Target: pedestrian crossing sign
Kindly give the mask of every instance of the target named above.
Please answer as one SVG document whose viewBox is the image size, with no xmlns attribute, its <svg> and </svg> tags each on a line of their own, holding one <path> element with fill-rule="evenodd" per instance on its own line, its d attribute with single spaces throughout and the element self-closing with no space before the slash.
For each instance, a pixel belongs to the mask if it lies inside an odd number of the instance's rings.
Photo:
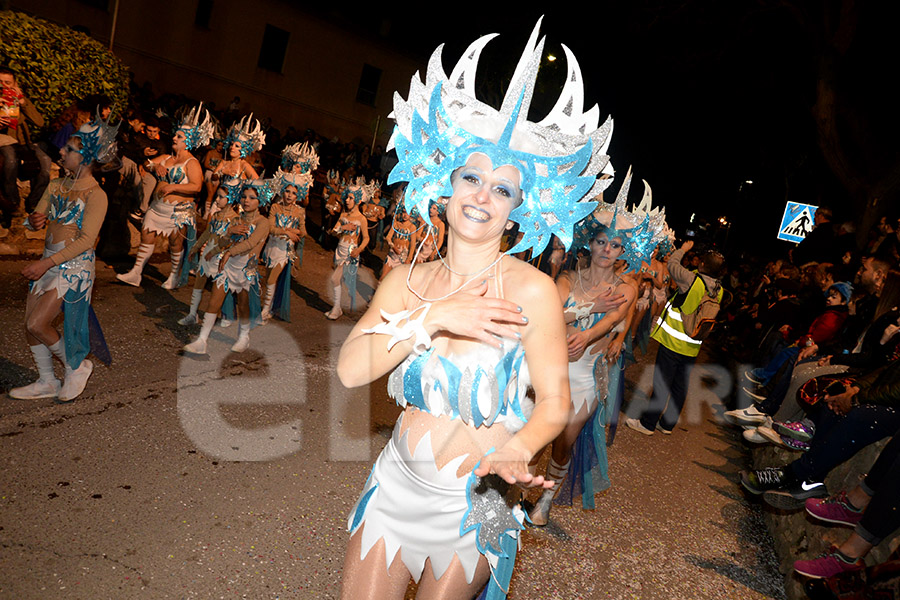
<svg viewBox="0 0 900 600">
<path fill-rule="evenodd" d="M 817 206 L 809 205 L 788 201 L 781 222 L 777 238 L 783 240 L 798 243 L 804 240 L 807 235 L 811 232 L 814 226 L 814 219 Z"/>
</svg>

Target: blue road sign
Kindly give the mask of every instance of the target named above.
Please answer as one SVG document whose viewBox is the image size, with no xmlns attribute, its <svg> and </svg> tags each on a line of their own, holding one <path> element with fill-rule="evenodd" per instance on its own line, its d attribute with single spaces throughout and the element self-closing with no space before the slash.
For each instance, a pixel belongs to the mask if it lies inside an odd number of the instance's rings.
<svg viewBox="0 0 900 600">
<path fill-rule="evenodd" d="M 818 208 L 817 206 L 802 204 L 794 202 L 787 202 L 777 237 L 779 239 L 796 243 L 801 242 L 813 230 L 815 213 Z"/>
</svg>

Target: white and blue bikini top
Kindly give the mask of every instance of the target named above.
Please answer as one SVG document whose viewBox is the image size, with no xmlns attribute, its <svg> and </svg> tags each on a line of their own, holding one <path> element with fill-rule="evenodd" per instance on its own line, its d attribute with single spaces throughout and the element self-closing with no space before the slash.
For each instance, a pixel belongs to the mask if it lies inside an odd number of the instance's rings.
<svg viewBox="0 0 900 600">
<path fill-rule="evenodd" d="M 47 217 L 49 222 L 64 225 L 74 224 L 81 230 L 85 207 L 85 202 L 80 196 L 72 200 L 60 194 L 52 194 L 51 196 L 49 209 Z"/>
<path fill-rule="evenodd" d="M 167 183 L 176 184 L 182 184 L 188 182 L 188 176 L 185 168 L 186 164 L 192 160 L 190 157 L 188 160 L 182 163 L 174 165 L 168 168 L 166 175 L 166 179 Z"/>
<path fill-rule="evenodd" d="M 476 428 L 502 422 L 510 431 L 517 431 L 528 421 L 534 402 L 526 396 L 530 379 L 522 345 L 518 342 L 513 346 L 502 349 L 481 345 L 462 355 L 440 356 L 432 348 L 418 356 L 412 354 L 391 373 L 388 383 L 388 394 L 402 407 L 412 406 L 436 416 L 446 415 Z"/>
</svg>

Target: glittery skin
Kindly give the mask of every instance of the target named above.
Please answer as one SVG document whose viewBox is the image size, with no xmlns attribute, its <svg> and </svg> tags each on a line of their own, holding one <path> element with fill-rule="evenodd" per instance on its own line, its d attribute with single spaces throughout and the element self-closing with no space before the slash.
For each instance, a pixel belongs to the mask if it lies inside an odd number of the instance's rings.
<svg viewBox="0 0 900 600">
<path fill-rule="evenodd" d="M 397 150 L 399 162 L 391 173 L 387 183 L 409 182 L 405 198 L 406 210 L 412 214 L 415 207 L 429 224 L 428 205 L 439 197 L 451 195 L 450 174 L 464 164 L 473 152 L 485 153 L 495 166 L 513 164 L 521 173 L 522 203 L 511 212 L 510 219 L 519 223 L 525 237 L 508 252 L 515 253 L 531 248 L 540 254 L 555 233 L 568 249 L 572 242 L 572 230 L 576 223 L 591 213 L 597 203 L 583 200 L 600 194 L 610 183 L 610 179 L 597 179 L 598 173 L 613 174 L 607 152 L 612 130 L 611 118 L 598 128 L 599 111 L 596 106 L 583 113 L 583 89 L 580 69 L 572 53 L 564 46 L 569 72 L 562 94 L 550 114 L 541 123 L 530 123 L 527 119 L 544 42 L 538 39 L 539 20 L 521 57 L 499 111 L 477 100 L 474 93 L 474 74 L 481 51 L 494 35 L 484 36 L 470 45 L 448 78 L 441 65 L 441 46 L 432 54 L 424 83 L 415 75 L 406 101 L 395 93 L 393 111 L 396 127 L 388 146 Z"/>
<path fill-rule="evenodd" d="M 116 137 L 120 123 L 114 126 L 109 125 L 109 121 L 104 121 L 100 116 L 98 110 L 93 121 L 83 125 L 71 136 L 80 138 L 83 147 L 78 151 L 83 158 L 82 164 L 86 165 L 92 162 L 96 161 L 105 163 L 115 157 L 117 149 Z"/>
</svg>

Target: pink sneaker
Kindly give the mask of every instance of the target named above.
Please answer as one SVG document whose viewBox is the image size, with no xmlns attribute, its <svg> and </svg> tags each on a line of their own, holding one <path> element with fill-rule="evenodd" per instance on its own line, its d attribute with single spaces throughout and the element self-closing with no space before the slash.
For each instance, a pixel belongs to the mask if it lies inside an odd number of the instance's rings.
<svg viewBox="0 0 900 600">
<path fill-rule="evenodd" d="M 832 547 L 831 549 L 820 556 L 812 560 L 805 560 L 795 561 L 794 566 L 794 570 L 801 575 L 815 579 L 829 578 L 842 573 L 860 570 L 866 566 L 861 559 L 851 559 L 843 555 L 836 547 Z"/>
<path fill-rule="evenodd" d="M 845 492 L 842 491 L 837 494 L 823 499 L 817 498 L 810 498 L 806 500 L 805 505 L 807 512 L 812 516 L 822 521 L 826 522 L 851 526 L 855 526 L 863 517 L 864 512 L 854 508 L 849 501 Z"/>
<path fill-rule="evenodd" d="M 799 441 L 808 443 L 813 437 L 815 433 L 815 424 L 809 419 L 804 419 L 800 421 L 778 422 L 774 422 L 774 429 L 781 435 L 795 439 Z"/>
</svg>

